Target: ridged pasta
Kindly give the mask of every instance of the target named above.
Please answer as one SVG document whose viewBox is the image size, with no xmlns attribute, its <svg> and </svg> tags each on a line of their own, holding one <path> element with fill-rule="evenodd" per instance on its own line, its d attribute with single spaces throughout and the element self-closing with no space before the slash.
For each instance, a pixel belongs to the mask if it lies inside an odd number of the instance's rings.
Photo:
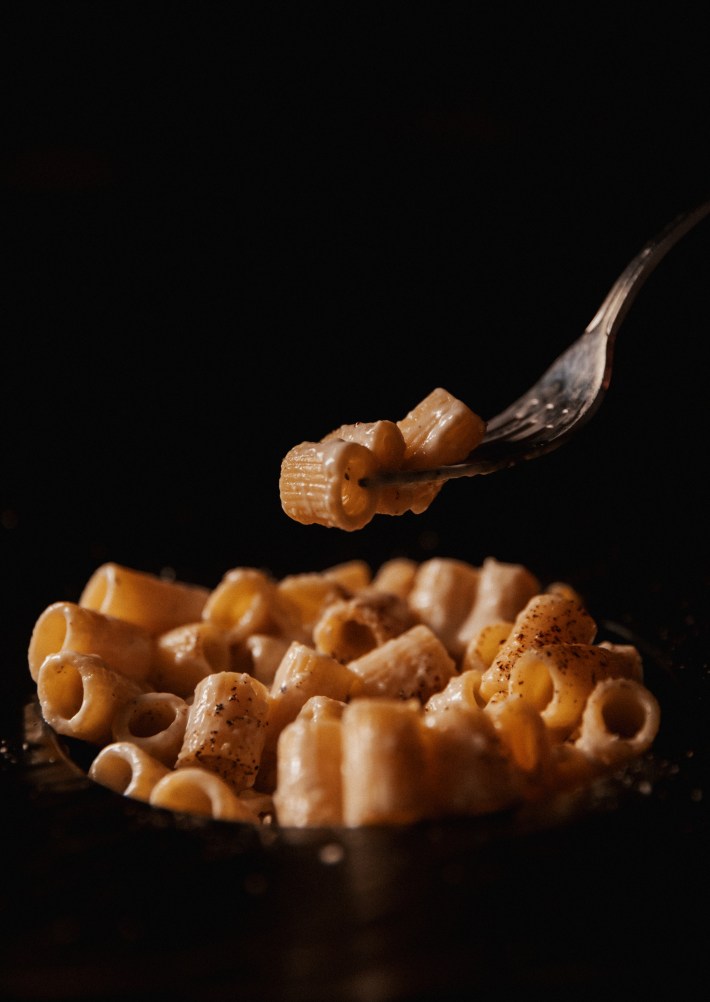
<svg viewBox="0 0 710 1002">
<path fill-rule="evenodd" d="M 365 561 L 353 558 L 325 569 L 277 577 L 266 569 L 236 566 L 198 597 L 199 616 L 159 632 L 155 582 L 122 571 L 116 575 L 111 608 L 122 596 L 130 621 L 79 603 L 55 602 L 40 614 L 31 635 L 27 661 L 44 719 L 58 732 L 97 749 L 88 776 L 114 792 L 165 809 L 258 825 L 273 823 L 294 827 L 400 825 L 420 820 L 498 812 L 587 782 L 650 750 L 660 725 L 660 706 L 644 681 L 643 661 L 637 646 L 596 640 L 597 625 L 575 588 L 560 581 L 545 587 L 524 566 L 486 558 L 481 565 L 436 556 L 421 562 L 394 556 L 373 571 Z M 145 585 L 151 610 L 141 625 L 133 603 Z M 105 566 L 94 584 L 113 580 Z M 176 619 L 175 601 L 161 622 Z"/>
</svg>

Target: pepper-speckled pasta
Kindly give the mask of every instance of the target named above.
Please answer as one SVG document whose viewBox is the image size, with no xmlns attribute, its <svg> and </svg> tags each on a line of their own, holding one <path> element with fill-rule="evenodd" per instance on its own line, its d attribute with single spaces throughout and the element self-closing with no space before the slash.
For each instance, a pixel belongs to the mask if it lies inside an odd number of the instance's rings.
<svg viewBox="0 0 710 1002">
<path fill-rule="evenodd" d="M 236 792 L 254 786 L 265 741 L 270 701 L 268 689 L 264 685 L 245 673 L 223 672 L 205 677 L 196 687 L 194 700 L 189 709 L 184 738 L 176 763 L 177 768 L 199 766 L 220 775 Z"/>
<path fill-rule="evenodd" d="M 524 566 L 487 557 L 480 565 L 439 555 L 420 562 L 394 555 L 374 570 L 361 558 L 278 578 L 267 569 L 235 565 L 198 599 L 199 616 L 158 632 L 155 581 L 148 583 L 145 616 L 135 606 L 143 578 L 125 568 L 116 579 L 115 601 L 123 594 L 129 620 L 73 602 L 57 602 L 39 614 L 28 648 L 28 665 L 44 720 L 60 734 L 84 742 L 94 754 L 88 776 L 113 792 L 160 808 L 247 824 L 296 827 L 399 825 L 425 820 L 506 811 L 596 779 L 651 749 L 660 725 L 660 705 L 645 683 L 642 655 L 634 644 L 597 640 L 597 625 L 575 587 L 558 581 L 546 586 Z"/>
<path fill-rule="evenodd" d="M 531 598 L 515 619 L 509 638 L 483 676 L 481 691 L 486 701 L 497 691 L 507 692 L 512 668 L 516 660 L 527 649 L 562 643 L 592 644 L 597 634 L 596 623 L 582 606 L 574 599 L 551 593 L 542 593 Z"/>
<path fill-rule="evenodd" d="M 64 650 L 47 656 L 41 665 L 37 679 L 37 693 L 44 718 L 58 733 L 101 746 L 111 740 L 113 719 L 125 703 L 139 695 L 143 690 L 137 683 L 116 672 L 98 655 Z"/>
<path fill-rule="evenodd" d="M 351 531 L 363 528 L 377 514 L 399 516 L 409 512 L 420 514 L 426 511 L 443 487 L 443 482 L 390 484 L 378 479 L 380 475 L 406 470 L 419 470 L 461 462 L 482 442 L 486 426 L 483 419 L 445 389 L 438 386 L 401 419 L 395 422 L 389 419 L 341 425 L 318 441 L 305 441 L 293 447 L 282 460 L 279 481 L 281 505 L 286 515 L 303 524 L 319 524 Z"/>
</svg>

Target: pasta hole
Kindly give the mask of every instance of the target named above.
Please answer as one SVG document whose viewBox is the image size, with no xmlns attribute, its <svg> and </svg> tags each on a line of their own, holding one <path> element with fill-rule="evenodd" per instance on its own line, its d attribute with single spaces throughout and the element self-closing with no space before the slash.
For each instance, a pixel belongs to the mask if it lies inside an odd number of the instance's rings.
<svg viewBox="0 0 710 1002">
<path fill-rule="evenodd" d="M 523 770 L 531 771 L 538 765 L 541 756 L 539 736 L 531 726 L 523 721 L 519 721 L 519 725 L 513 732 L 511 745 L 514 759 Z"/>
<path fill-rule="evenodd" d="M 229 669 L 229 652 L 226 644 L 211 637 L 203 637 L 203 651 L 204 657 L 212 670 L 217 671 L 224 671 Z"/>
<path fill-rule="evenodd" d="M 363 482 L 372 471 L 367 468 L 363 462 L 357 463 L 353 461 L 349 464 L 341 482 L 341 502 L 343 510 L 348 516 L 356 518 L 371 509 L 373 502 L 373 498 L 368 487 L 363 486 Z"/>
<path fill-rule="evenodd" d="M 68 630 L 65 610 L 60 607 L 47 611 L 41 621 L 41 628 L 36 630 L 32 640 L 31 661 L 39 667 L 47 656 L 65 649 L 69 647 L 66 640 Z"/>
<path fill-rule="evenodd" d="M 606 730 L 622 739 L 628 740 L 634 738 L 644 726 L 645 716 L 643 708 L 632 693 L 617 690 L 611 699 L 606 700 L 602 708 L 602 717 Z"/>
<path fill-rule="evenodd" d="M 165 791 L 164 797 L 159 798 L 159 806 L 163 806 L 178 812 L 198 814 L 211 817 L 214 813 L 212 799 L 199 783 L 189 778 L 181 778 L 180 782 L 176 781 L 171 783 L 169 791 Z"/>
<path fill-rule="evenodd" d="M 44 669 L 41 675 L 41 690 L 43 698 L 51 704 L 54 712 L 65 720 L 70 720 L 81 710 L 84 700 L 83 680 L 80 672 L 70 665 L 64 662 L 60 662 Z"/>
<path fill-rule="evenodd" d="M 555 692 L 554 684 L 547 668 L 541 661 L 532 660 L 525 664 L 524 674 L 519 675 L 517 680 L 518 692 L 540 712 L 544 711 L 553 699 Z"/>
<path fill-rule="evenodd" d="M 117 753 L 106 753 L 102 762 L 101 770 L 96 772 L 96 781 L 119 794 L 124 795 L 133 779 L 133 769 L 130 763 L 121 754 Z"/>
<path fill-rule="evenodd" d="M 175 719 L 175 708 L 166 703 L 156 703 L 151 706 L 137 708 L 130 717 L 128 726 L 130 734 L 138 738 L 146 738 L 157 735 L 168 729 Z"/>
<path fill-rule="evenodd" d="M 347 662 L 368 653 L 376 647 L 376 641 L 370 628 L 361 623 L 349 619 L 343 623 L 338 645 L 337 656 L 340 661 Z"/>
</svg>

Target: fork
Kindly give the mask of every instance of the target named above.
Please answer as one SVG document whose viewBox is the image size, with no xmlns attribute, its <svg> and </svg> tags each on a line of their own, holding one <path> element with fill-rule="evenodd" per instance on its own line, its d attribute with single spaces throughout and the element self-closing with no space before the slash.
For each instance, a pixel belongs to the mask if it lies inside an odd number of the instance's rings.
<svg viewBox="0 0 710 1002">
<path fill-rule="evenodd" d="M 676 243 L 710 212 L 710 200 L 677 216 L 645 244 L 616 280 L 597 312 L 580 337 L 568 347 L 520 398 L 486 423 L 486 434 L 481 443 L 464 462 L 431 469 L 381 473 L 376 480 L 381 485 L 395 485 L 428 482 L 442 482 L 452 479 L 492 473 L 551 452 L 566 442 L 596 413 L 610 384 L 615 339 L 620 326 L 638 293 L 654 269 Z"/>
</svg>

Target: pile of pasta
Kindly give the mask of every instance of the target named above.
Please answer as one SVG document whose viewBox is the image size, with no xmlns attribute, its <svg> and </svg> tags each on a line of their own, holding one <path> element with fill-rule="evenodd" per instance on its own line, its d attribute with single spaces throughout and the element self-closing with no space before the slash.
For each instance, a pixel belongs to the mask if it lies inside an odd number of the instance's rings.
<svg viewBox="0 0 710 1002">
<path fill-rule="evenodd" d="M 644 682 L 642 659 L 636 646 L 596 641 L 597 625 L 572 587 L 561 582 L 544 586 L 528 568 L 489 557 L 479 566 L 445 556 L 416 561 L 395 557 L 374 570 L 362 560 L 278 578 L 261 568 L 235 567 L 211 589 L 108 562 L 96 568 L 77 601 L 56 601 L 41 613 L 32 632 L 27 656 L 43 718 L 59 734 L 87 743 L 90 778 L 111 790 L 165 809 L 226 820 L 296 827 L 394 825 L 444 817 L 489 814 L 586 782 L 649 750 L 660 726 L 660 705 Z"/>
<path fill-rule="evenodd" d="M 279 489 L 282 508 L 289 517 L 303 524 L 319 524 L 348 531 L 360 530 L 377 514 L 401 515 L 407 512 L 423 514 L 442 489 L 444 481 L 430 480 L 399 483 L 386 476 L 403 472 L 431 471 L 440 467 L 463 462 L 482 443 L 486 429 L 486 422 L 467 405 L 444 388 L 436 387 L 399 421 L 383 420 L 342 425 L 315 442 L 305 441 L 290 449 L 281 463 Z"/>
</svg>

